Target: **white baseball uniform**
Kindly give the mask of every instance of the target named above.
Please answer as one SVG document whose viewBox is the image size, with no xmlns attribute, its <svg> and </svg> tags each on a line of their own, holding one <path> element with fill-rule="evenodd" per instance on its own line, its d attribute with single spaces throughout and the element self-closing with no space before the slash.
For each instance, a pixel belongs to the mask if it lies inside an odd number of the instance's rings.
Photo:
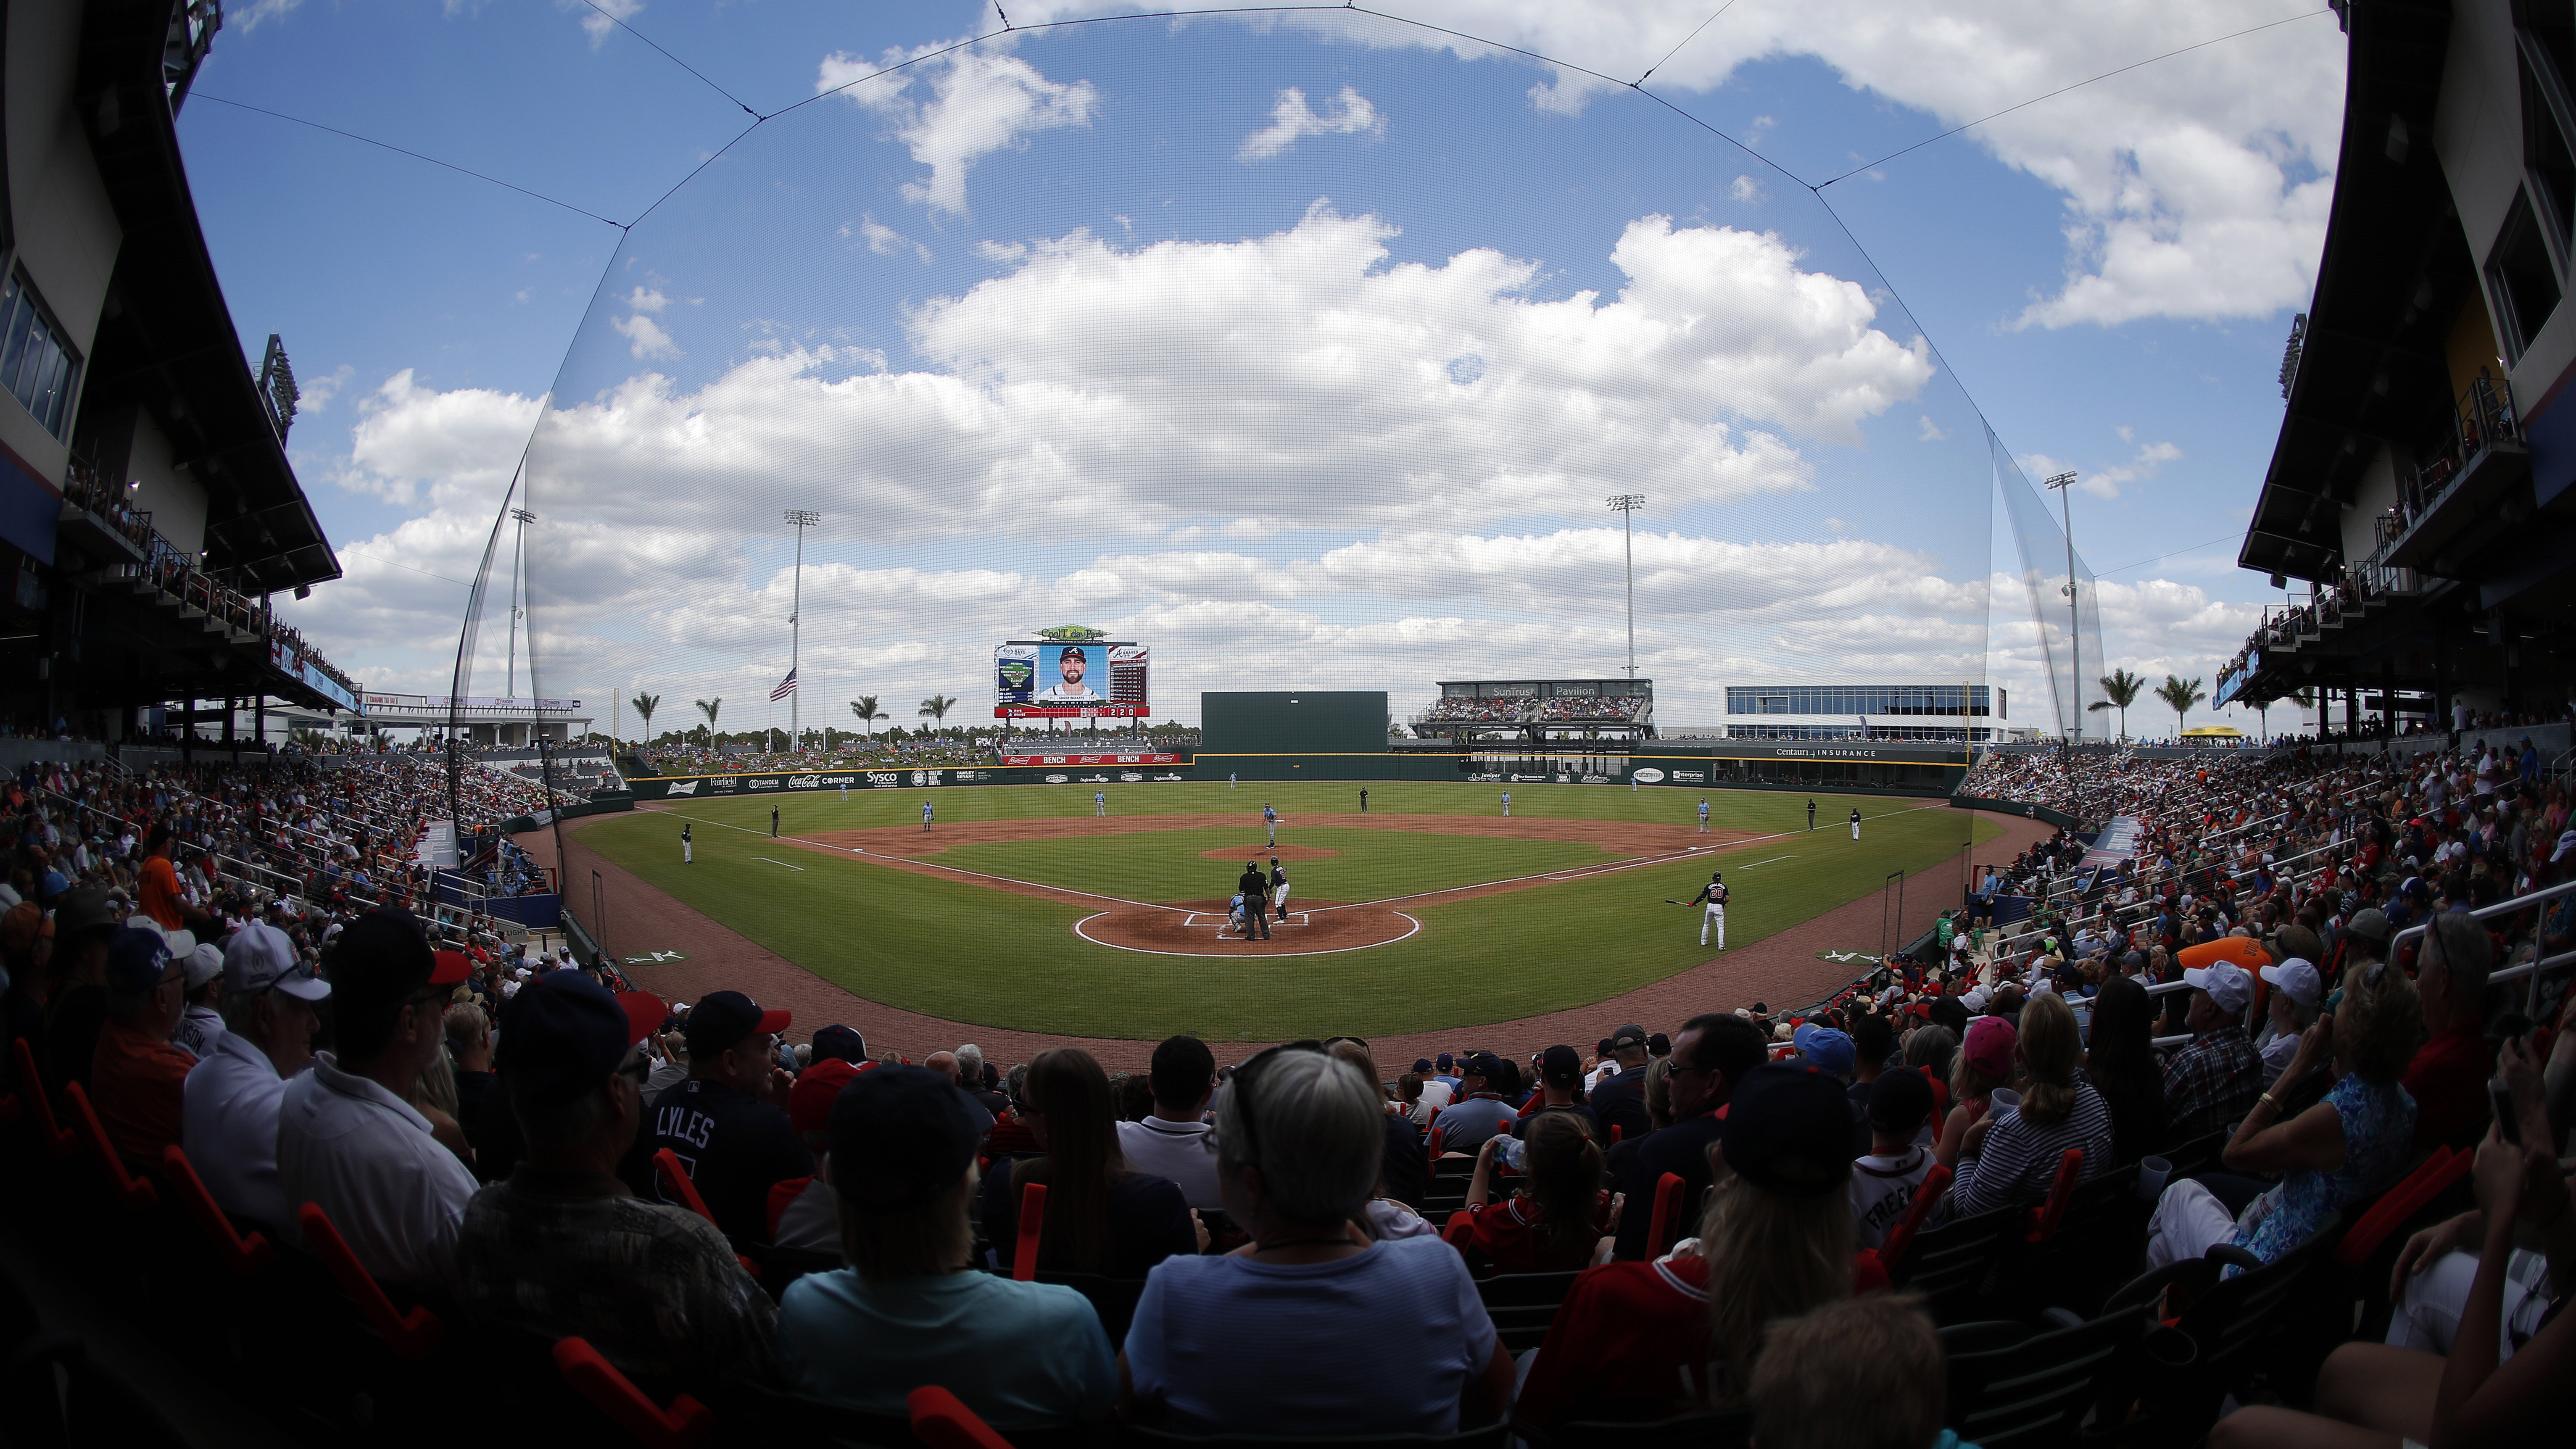
<svg viewBox="0 0 2576 1449">
<path fill-rule="evenodd" d="M 1851 813 L 1850 818 L 1851 838 L 1855 841 L 1860 840 L 1861 813 L 1855 808 Z"/>
<path fill-rule="evenodd" d="M 1717 949 L 1722 952 L 1725 948 L 1725 904 L 1728 890 L 1723 883 L 1713 880 L 1694 899 L 1693 904 L 1704 904 L 1700 941 L 1701 946 L 1708 946 L 1712 925 L 1715 931 Z"/>
</svg>

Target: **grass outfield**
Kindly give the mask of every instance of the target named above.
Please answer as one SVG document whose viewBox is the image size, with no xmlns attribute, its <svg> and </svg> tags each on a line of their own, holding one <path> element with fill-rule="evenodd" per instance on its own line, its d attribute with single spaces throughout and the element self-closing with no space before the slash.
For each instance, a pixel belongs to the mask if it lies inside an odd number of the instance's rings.
<svg viewBox="0 0 2576 1449">
<path fill-rule="evenodd" d="M 1697 944 L 1697 915 L 1662 903 L 1691 896 L 1706 877 L 1706 860 L 1684 860 L 1411 910 L 1424 925 L 1411 939 L 1361 951 L 1263 960 L 1155 956 L 1090 943 L 1070 930 L 1090 909 L 889 868 L 865 857 L 774 847 L 766 837 L 772 803 L 786 834 L 917 824 L 926 797 L 942 822 L 1088 817 L 1092 791 L 1071 786 L 1006 786 L 934 791 L 831 792 L 680 803 L 671 810 L 599 818 L 578 839 L 661 890 L 823 978 L 871 1000 L 951 1019 L 1033 1031 L 1153 1040 L 1183 1030 L 1216 1040 L 1263 1040 L 1335 1032 L 1375 1035 L 1468 1025 L 1584 1005 L 1672 975 L 1709 957 Z M 1921 871 L 2000 831 L 1992 822 L 1895 798 L 1816 795 L 1818 830 L 1805 832 L 1805 795 L 1710 791 L 1714 818 L 1722 827 L 1772 836 L 1729 851 L 1729 946 L 1738 948 L 1878 890 L 1891 870 Z M 1169 783 L 1109 787 L 1118 815 L 1257 813 L 1265 798 L 1287 818 L 1280 840 L 1345 851 L 1290 868 L 1302 897 L 1369 901 L 1610 860 L 1595 844 L 1322 827 L 1301 836 L 1298 815 L 1355 811 L 1356 785 Z M 1197 851 L 1259 838 L 1251 825 L 958 846 L 926 860 L 1136 900 L 1218 895 L 1231 884 L 1226 861 L 1198 859 Z M 1530 784 L 1513 787 L 1515 818 L 1689 823 L 1699 800 L 1694 791 Z M 1390 781 L 1369 786 L 1371 813 L 1496 816 L 1500 786 Z M 679 865 L 676 816 L 695 822 L 696 865 Z M 1870 819 L 1856 844 L 1842 822 L 1853 807 Z"/>
</svg>

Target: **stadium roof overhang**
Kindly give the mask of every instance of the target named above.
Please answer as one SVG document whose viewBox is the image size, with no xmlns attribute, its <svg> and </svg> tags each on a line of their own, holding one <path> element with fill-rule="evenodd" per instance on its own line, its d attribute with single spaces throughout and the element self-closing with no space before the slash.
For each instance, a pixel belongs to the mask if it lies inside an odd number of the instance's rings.
<svg viewBox="0 0 2576 1449">
<path fill-rule="evenodd" d="M 2434 113 L 2452 20 L 2450 4 L 2417 2 L 2341 7 L 2350 34 L 2347 94 L 2335 190 L 2312 306 L 2279 437 L 2239 555 L 2240 567 L 2312 581 L 2327 577 L 2344 560 L 2342 515 L 2382 443 L 2415 446 L 2447 429 L 2451 399 L 2443 336 L 2476 277 L 2432 141 Z"/>
<path fill-rule="evenodd" d="M 338 578 L 342 570 L 270 423 L 200 229 L 164 85 L 163 61 L 173 10 L 172 0 L 93 0 L 86 6 L 76 104 L 124 237 L 88 364 L 83 409 L 134 404 L 148 408 L 206 494 L 205 566 L 247 594 L 264 594 Z"/>
</svg>

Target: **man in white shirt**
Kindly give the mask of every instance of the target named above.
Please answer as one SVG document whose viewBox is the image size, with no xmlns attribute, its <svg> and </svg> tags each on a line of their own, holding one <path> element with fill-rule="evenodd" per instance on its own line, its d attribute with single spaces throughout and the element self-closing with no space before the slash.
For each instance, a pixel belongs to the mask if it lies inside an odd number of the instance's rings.
<svg viewBox="0 0 2576 1449">
<path fill-rule="evenodd" d="M 297 1238 L 292 1209 L 279 1182 L 276 1157 L 278 1112 L 290 1079 L 311 1063 L 310 1042 L 319 1024 L 316 1004 L 328 998 L 332 988 L 299 960 L 290 940 L 272 927 L 252 922 L 236 932 L 224 951 L 223 1030 L 185 1080 L 182 1101 L 182 1147 L 217 1203 L 229 1212 L 262 1223 L 290 1242 Z"/>
<path fill-rule="evenodd" d="M 280 1108 L 277 1155 L 281 1184 L 289 1203 L 313 1202 L 323 1210 L 361 1263 L 380 1280 L 443 1287 L 452 1271 L 454 1248 L 465 1206 L 478 1188 L 470 1171 L 432 1136 L 431 1125 L 409 1102 L 420 1074 L 443 1048 L 443 1015 L 449 994 L 469 973 L 462 953 L 432 953 L 415 918 L 399 909 L 379 909 L 362 916 L 339 936 L 331 963 L 340 1054 L 318 1054 L 312 1072 L 290 1083 Z"/>
<path fill-rule="evenodd" d="M 1935 1103 L 1930 1083 L 1918 1069 L 1897 1066 L 1881 1072 L 1870 1094 L 1867 1113 L 1872 1139 L 1871 1153 L 1854 1161 L 1848 1190 L 1855 1223 L 1855 1247 L 1865 1250 L 1880 1248 L 1890 1230 L 1906 1216 L 1916 1193 L 1934 1164 L 1932 1151 L 1916 1139 L 1930 1119 Z"/>
<path fill-rule="evenodd" d="M 1212 1211 L 1224 1207 L 1218 1187 L 1215 1148 L 1205 1116 L 1215 1084 L 1212 1051 L 1198 1038 L 1182 1035 L 1169 1038 L 1157 1046 L 1149 1067 L 1154 1106 L 1146 1120 L 1118 1124 L 1118 1147 L 1131 1171 L 1167 1178 L 1179 1187 L 1188 1207 Z"/>
<path fill-rule="evenodd" d="M 1413 1072 L 1421 1078 L 1421 1096 L 1411 1109 L 1411 1118 L 1417 1128 L 1428 1129 L 1435 1113 L 1449 1104 L 1454 1099 L 1455 1089 L 1449 1080 L 1437 1075 L 1433 1063 L 1426 1057 L 1414 1062 Z"/>
<path fill-rule="evenodd" d="M 184 969 L 183 1014 L 172 1035 L 171 1042 L 201 1060 L 211 1054 L 216 1040 L 226 1029 L 218 1004 L 223 989 L 220 979 L 225 966 L 223 951 L 211 942 L 197 942 L 189 952 Z"/>
</svg>

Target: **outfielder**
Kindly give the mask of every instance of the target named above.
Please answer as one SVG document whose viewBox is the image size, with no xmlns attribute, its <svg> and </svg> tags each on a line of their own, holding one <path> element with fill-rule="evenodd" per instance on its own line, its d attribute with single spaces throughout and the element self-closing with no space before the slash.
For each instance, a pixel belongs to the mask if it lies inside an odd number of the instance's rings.
<svg viewBox="0 0 2576 1449">
<path fill-rule="evenodd" d="M 1287 913 L 1285 903 L 1290 893 L 1290 881 L 1277 856 L 1271 856 L 1268 879 L 1271 886 L 1272 904 L 1280 921 L 1284 923 Z"/>
<path fill-rule="evenodd" d="M 1698 828 L 1698 833 L 1708 833 L 1710 826 L 1710 805 L 1704 796 L 1697 806 Z"/>
<path fill-rule="evenodd" d="M 1687 904 L 1704 906 L 1700 942 L 1703 947 L 1708 946 L 1712 924 L 1715 928 L 1717 949 L 1722 953 L 1725 948 L 1725 906 L 1728 894 L 1720 872 L 1712 872 L 1711 880 L 1693 900 Z"/>
<path fill-rule="evenodd" d="M 1507 791 L 1501 794 L 1501 810 L 1503 818 L 1511 818 L 1511 794 Z"/>
<path fill-rule="evenodd" d="M 693 864 L 693 848 L 690 824 L 684 823 L 680 838 L 683 849 L 683 865 Z"/>
<path fill-rule="evenodd" d="M 1860 840 L 1861 812 L 1855 807 L 1850 814 L 1849 820 L 1851 832 L 1851 838 L 1855 841 Z"/>
<path fill-rule="evenodd" d="M 1815 828 L 1816 806 L 1814 800 L 1810 799 L 1806 804 L 1807 822 L 1807 828 L 1810 832 Z"/>
<path fill-rule="evenodd" d="M 773 805 L 771 816 L 771 838 L 778 838 L 780 833 L 780 812 L 777 806 Z"/>
<path fill-rule="evenodd" d="M 1105 797 L 1105 791 L 1095 791 L 1095 818 L 1106 818 L 1108 814 Z"/>
<path fill-rule="evenodd" d="M 931 833 L 934 810 L 933 804 L 926 799 L 922 806 L 922 816 L 924 833 Z"/>
<path fill-rule="evenodd" d="M 848 783 L 845 779 L 839 786 L 839 793 L 841 802 L 846 804 L 847 800 Z"/>
<path fill-rule="evenodd" d="M 1279 817 L 1269 802 L 1265 802 L 1262 813 L 1267 832 L 1269 847 L 1276 848 L 1276 830 Z"/>
</svg>

